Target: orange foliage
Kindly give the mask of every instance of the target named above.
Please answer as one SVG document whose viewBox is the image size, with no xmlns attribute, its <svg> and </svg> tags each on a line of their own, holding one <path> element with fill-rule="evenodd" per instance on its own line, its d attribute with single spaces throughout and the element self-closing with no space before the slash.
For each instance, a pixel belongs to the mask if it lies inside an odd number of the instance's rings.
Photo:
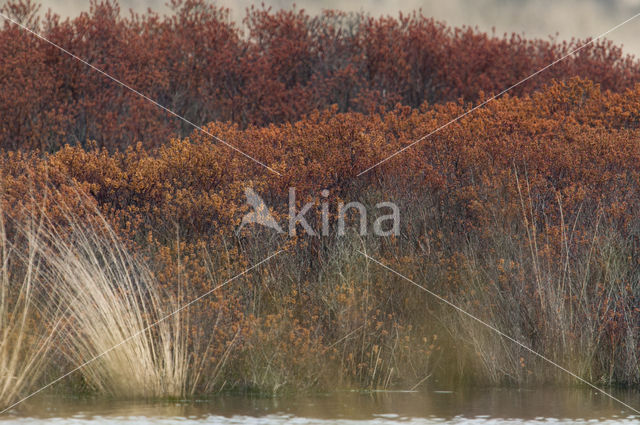
<svg viewBox="0 0 640 425">
<path fill-rule="evenodd" d="M 279 178 L 200 133 L 148 150 L 141 144 L 119 152 L 68 146 L 44 157 L 5 151 L 0 161 L 7 210 L 19 213 L 42 182 L 59 189 L 72 205 L 71 184 L 87 191 L 135 250 L 148 257 L 166 288 L 174 292 L 183 287 L 185 299 L 201 293 L 267 254 L 274 238 L 253 228 L 234 233 L 246 209 L 243 189 L 249 185 L 262 195 L 280 219 L 286 214 L 288 187 L 295 186 L 300 200 L 316 199 L 320 190 L 328 188 L 332 200 L 390 199 L 401 205 L 402 237 L 375 242 L 379 254 L 394 253 L 408 275 L 417 272 L 409 264 L 426 257 L 442 281 L 443 289 L 463 297 L 470 296 L 460 266 L 466 262 L 465 245 L 470 237 L 492 253 L 491 243 L 500 232 L 539 234 L 538 261 L 552 264 L 591 245 L 598 225 L 625 238 L 636 238 L 640 185 L 640 149 L 639 145 L 640 87 L 620 93 L 604 92 L 591 82 L 575 79 L 526 96 L 501 98 L 361 177 L 356 174 L 465 110 L 468 105 L 456 103 L 418 110 L 403 107 L 380 114 L 339 113 L 335 109 L 313 114 L 298 122 L 243 130 L 233 125 L 212 123 L 206 128 L 255 155 L 283 174 Z M 286 243 L 292 246 L 293 266 L 275 265 L 259 278 L 242 280 L 193 310 L 192 344 L 204 344 L 208 334 L 202 326 L 211 326 L 219 348 L 208 353 L 213 366 L 229 356 L 226 350 L 236 350 L 237 368 L 261 363 L 250 348 L 256 344 L 266 344 L 279 354 L 282 368 L 301 355 L 320 363 L 318 355 L 341 360 L 342 379 L 357 381 L 366 386 L 386 386 L 396 365 L 382 347 L 409 337 L 405 353 L 394 352 L 394 359 L 422 351 L 422 341 L 432 331 L 414 328 L 414 312 L 421 307 L 407 289 L 389 288 L 385 279 L 372 281 L 359 290 L 350 283 L 330 289 L 317 283 L 331 263 L 331 249 L 338 243 L 301 235 Z M 626 315 L 611 316 L 614 311 L 632 312 L 637 295 L 631 288 L 613 297 L 606 290 L 589 292 L 602 300 L 588 313 L 600 318 L 611 317 L 604 330 L 618 344 L 626 326 L 638 326 Z M 512 284 L 530 273 L 527 264 L 511 262 L 507 269 L 503 258 L 491 283 L 516 292 Z M 305 381 L 320 379 L 308 364 L 300 370 L 252 385 L 276 386 L 280 379 Z M 367 343 L 354 345 L 346 351 L 337 351 L 331 343 L 355 330 L 367 334 Z M 540 297 L 536 286 L 530 282 L 512 295 L 526 306 Z M 284 337 L 285 322 L 293 325 L 291 352 L 272 344 Z M 213 257 L 217 278 L 211 281 L 203 260 Z M 565 245 L 567 222 L 573 226 L 571 246 Z M 320 218 L 310 213 L 309 222 L 318 228 Z M 534 326 L 544 327 L 544 312 Z M 527 245 L 526 237 L 515 243 Z"/>
<path fill-rule="evenodd" d="M 623 382 L 640 382 L 624 353 L 636 351 L 638 324 L 636 269 L 640 251 L 640 144 L 640 65 L 608 42 L 598 42 L 362 176 L 357 174 L 468 110 L 473 105 L 567 53 L 579 44 L 490 36 L 469 28 L 453 29 L 418 14 L 379 18 L 329 11 L 316 18 L 299 11 L 248 10 L 246 35 L 228 19 L 228 12 L 197 0 L 173 0 L 174 13 L 166 18 L 150 14 L 121 18 L 115 2 L 93 3 L 91 12 L 65 21 L 50 14 L 39 23 L 28 0 L 7 3 L 5 10 L 57 43 L 180 114 L 281 173 L 279 177 L 182 123 L 82 64 L 6 23 L 0 32 L 0 148 L 0 182 L 8 215 L 33 214 L 35 202 L 53 211 L 61 203 L 76 209 L 77 187 L 88 194 L 134 251 L 151 263 L 158 282 L 184 300 L 206 292 L 267 255 L 279 244 L 289 246 L 289 260 L 273 263 L 215 293 L 190 311 L 189 342 L 194 347 L 211 347 L 195 366 L 207 365 L 204 392 L 225 384 L 275 389 L 281 385 L 314 385 L 323 379 L 317 368 L 331 363 L 342 381 L 368 387 L 385 387 L 396 381 L 415 384 L 431 373 L 431 360 L 445 342 L 435 336 L 427 318 L 436 311 L 410 288 L 345 259 L 357 242 L 301 235 L 290 239 L 253 228 L 236 232 L 246 207 L 243 189 L 253 187 L 281 219 L 288 213 L 288 189 L 295 186 L 299 203 L 318 198 L 321 189 L 330 190 L 329 201 L 395 201 L 401 208 L 401 236 L 367 240 L 373 252 L 394 259 L 402 272 L 415 279 L 429 277 L 440 294 L 452 296 L 480 315 L 494 319 L 500 297 L 484 302 L 477 293 L 498 294 L 519 308 L 506 322 L 518 323 L 533 347 L 545 343 L 535 339 L 550 323 L 543 284 L 530 278 L 548 270 L 569 270 L 568 263 L 582 262 L 584 293 L 562 294 L 559 302 L 581 312 L 575 323 L 597 321 L 605 345 L 594 357 L 593 373 Z M 614 238 L 627 274 L 612 278 L 603 247 Z M 320 218 L 311 211 L 309 222 L 318 229 Z M 566 331 L 580 341 L 578 325 Z M 473 258 L 470 247 L 482 250 L 482 258 Z M 63 202 L 48 201 L 46 190 Z"/>
</svg>

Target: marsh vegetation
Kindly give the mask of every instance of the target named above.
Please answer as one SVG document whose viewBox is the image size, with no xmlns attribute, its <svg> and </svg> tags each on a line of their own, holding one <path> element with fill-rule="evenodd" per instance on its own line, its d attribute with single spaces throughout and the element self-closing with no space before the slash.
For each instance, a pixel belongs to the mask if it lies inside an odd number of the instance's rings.
<svg viewBox="0 0 640 425">
<path fill-rule="evenodd" d="M 0 236 L 0 400 L 4 406 L 76 369 L 54 385 L 54 391 L 140 398 L 166 398 L 234 392 L 272 394 L 339 389 L 378 390 L 420 390 L 444 384 L 531 386 L 541 384 L 576 384 L 575 380 L 365 258 L 362 251 L 589 381 L 601 385 L 639 385 L 640 218 L 640 63 L 605 41 L 594 43 L 550 72 L 476 111 L 367 173 L 360 173 L 563 53 L 576 44 L 491 36 L 469 29 L 453 29 L 416 13 L 395 19 L 327 12 L 319 18 L 292 11 L 249 10 L 246 35 L 226 19 L 225 11 L 200 1 L 174 1 L 174 15 L 161 18 L 152 14 L 122 19 L 114 2 L 93 3 L 92 12 L 63 22 L 51 16 L 39 20 L 31 1 L 9 1 L 3 10 L 78 54 L 104 64 L 106 70 L 204 126 L 208 132 L 259 159 L 280 174 L 268 171 L 203 133 L 181 127 L 145 101 L 6 22 L 0 31 L 0 148 L 1 225 Z M 357 200 L 367 207 L 392 200 L 401 210 L 398 234 L 361 235 L 357 210 L 343 216 L 346 228 L 321 235 L 284 235 L 252 224 L 238 229 L 247 211 L 245 192 L 249 187 L 265 200 L 275 221 L 285 223 L 289 189 L 295 186 L 298 208 L 310 202 L 309 222 L 315 230 L 323 228 L 323 216 L 335 220 L 341 214 L 330 206 Z M 209 291 L 210 295 L 174 315 L 175 310 Z M 327 190 L 327 211 L 314 194 Z M 244 273 L 282 248 L 283 253 Z"/>
</svg>

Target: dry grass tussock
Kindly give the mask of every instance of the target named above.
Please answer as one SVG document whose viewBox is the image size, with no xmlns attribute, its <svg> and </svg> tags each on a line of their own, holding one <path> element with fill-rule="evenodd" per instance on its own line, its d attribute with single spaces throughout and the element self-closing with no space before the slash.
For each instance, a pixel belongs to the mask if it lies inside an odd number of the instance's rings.
<svg viewBox="0 0 640 425">
<path fill-rule="evenodd" d="M 68 324 L 59 338 L 73 364 L 89 363 L 80 370 L 88 384 L 100 392 L 116 396 L 138 397 L 183 396 L 187 390 L 188 370 L 188 358 L 181 314 L 166 316 L 177 308 L 176 303 L 162 295 L 150 272 L 144 264 L 134 259 L 102 216 L 89 220 L 81 220 L 67 209 L 61 208 L 64 212 L 64 232 L 49 222 L 40 228 L 35 238 L 40 255 L 45 260 L 41 274 L 53 289 L 55 296 L 66 309 Z"/>
<path fill-rule="evenodd" d="M 46 382 L 38 381 L 46 370 L 54 377 L 80 365 L 84 365 L 78 372 L 92 390 L 118 397 L 179 397 L 194 389 L 188 389 L 189 373 L 184 314 L 168 315 L 179 307 L 172 297 L 164 296 L 147 267 L 129 253 L 108 223 L 94 208 L 86 207 L 82 218 L 60 203 L 57 216 L 41 213 L 24 214 L 25 220 L 7 220 L 8 214 L 0 211 L 0 336 L 0 403 L 7 405 Z"/>
</svg>

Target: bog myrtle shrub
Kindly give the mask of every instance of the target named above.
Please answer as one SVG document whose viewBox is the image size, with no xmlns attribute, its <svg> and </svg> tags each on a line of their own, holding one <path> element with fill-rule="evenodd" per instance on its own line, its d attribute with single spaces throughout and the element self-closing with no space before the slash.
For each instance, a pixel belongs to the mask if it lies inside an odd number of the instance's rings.
<svg viewBox="0 0 640 425">
<path fill-rule="evenodd" d="M 64 236 L 65 214 L 91 221 L 96 210 L 113 229 L 132 264 L 146 264 L 141 286 L 151 285 L 178 306 L 212 289 L 281 248 L 286 252 L 192 305 L 179 322 L 180 354 L 180 394 L 236 389 L 270 391 L 342 386 L 364 388 L 418 388 L 434 379 L 522 383 L 562 381 L 566 378 L 516 346 L 509 345 L 360 255 L 361 250 L 593 382 L 639 384 L 638 349 L 640 150 L 640 92 L 638 63 L 609 42 L 601 40 L 359 177 L 360 173 L 581 44 L 490 35 L 469 28 L 455 29 L 416 13 L 390 18 L 329 11 L 314 17 L 300 11 L 248 10 L 245 30 L 229 20 L 227 11 L 197 0 L 172 1 L 174 12 L 165 17 L 151 13 L 124 17 L 114 2 L 93 2 L 91 11 L 70 19 L 35 14 L 33 3 L 25 0 L 6 3 L 4 12 L 276 170 L 274 174 L 203 133 L 184 125 L 148 102 L 10 24 L 2 25 L 0 49 L 0 183 L 6 224 L 43 217 Z M 268 205 L 274 222 L 286 224 L 291 187 L 296 187 L 295 210 L 310 205 L 305 217 L 312 229 L 323 229 L 324 216 L 332 223 L 344 220 L 344 228 L 293 234 L 241 223 L 250 210 L 245 195 L 249 187 Z M 358 202 L 370 211 L 387 200 L 400 208 L 399 231 L 381 237 L 360 232 L 359 214 L 341 213 L 336 206 Z M 69 370 L 68 359 L 54 356 L 49 366 L 55 371 Z M 149 333 L 149 346 L 160 347 L 170 339 Z M 157 391 L 170 387 L 164 373 Z M 376 217 L 369 215 L 365 227 L 373 228 Z M 78 204 L 79 192 L 92 208 Z M 125 290 L 110 280 L 106 287 Z"/>
</svg>

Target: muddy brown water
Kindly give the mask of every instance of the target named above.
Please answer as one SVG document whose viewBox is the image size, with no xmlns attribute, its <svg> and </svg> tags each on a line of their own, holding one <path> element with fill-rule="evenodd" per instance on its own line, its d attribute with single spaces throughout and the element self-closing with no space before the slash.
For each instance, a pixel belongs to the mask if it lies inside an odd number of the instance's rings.
<svg viewBox="0 0 640 425">
<path fill-rule="evenodd" d="M 375 392 L 371 393 L 345 392 L 307 396 L 292 396 L 271 398 L 227 395 L 212 398 L 169 402 L 134 402 L 123 400 L 91 398 L 79 398 L 49 395 L 35 397 L 13 410 L 0 416 L 0 424 L 174 424 L 260 424 L 269 425 L 292 424 L 314 424 L 363 425 L 386 424 L 575 424 L 603 423 L 608 424 L 640 424 L 640 416 L 610 398 L 589 389 L 476 389 L 456 390 L 444 389 L 416 392 Z M 618 390 L 613 392 L 615 396 L 640 411 L 640 392 Z"/>
</svg>

